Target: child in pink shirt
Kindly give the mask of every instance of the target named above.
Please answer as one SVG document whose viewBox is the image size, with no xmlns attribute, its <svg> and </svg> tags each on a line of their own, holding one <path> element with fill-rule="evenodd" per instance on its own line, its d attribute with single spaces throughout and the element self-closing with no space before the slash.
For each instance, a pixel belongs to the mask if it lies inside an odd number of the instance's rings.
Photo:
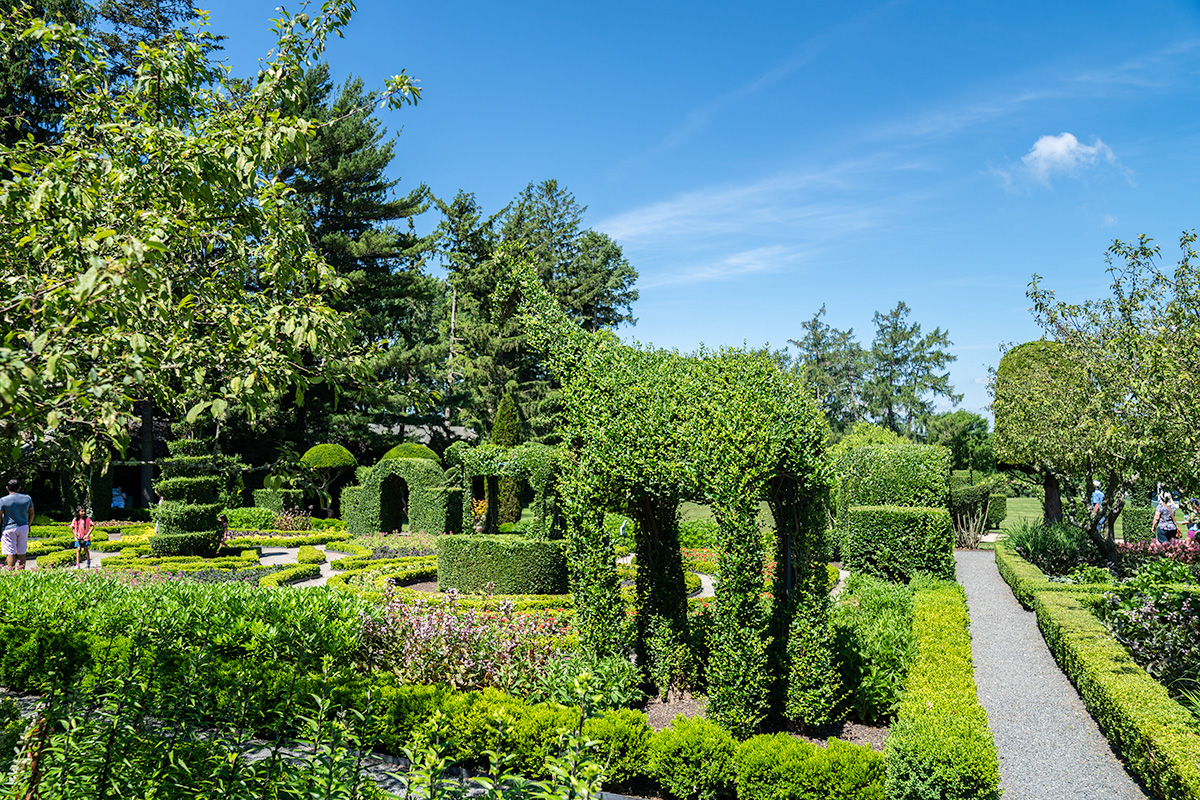
<svg viewBox="0 0 1200 800">
<path fill-rule="evenodd" d="M 77 508 L 71 526 L 75 539 L 74 545 L 76 549 L 76 567 L 79 567 L 81 557 L 86 559 L 87 567 L 90 568 L 90 554 L 91 532 L 94 527 L 94 523 L 87 514 L 83 506 Z"/>
</svg>

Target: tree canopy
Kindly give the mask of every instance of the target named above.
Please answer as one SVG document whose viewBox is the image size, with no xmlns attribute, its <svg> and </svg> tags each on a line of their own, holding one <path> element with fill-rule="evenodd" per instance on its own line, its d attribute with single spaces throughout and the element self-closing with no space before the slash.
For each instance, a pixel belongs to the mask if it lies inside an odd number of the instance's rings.
<svg viewBox="0 0 1200 800">
<path fill-rule="evenodd" d="M 280 42 L 253 85 L 230 86 L 225 70 L 210 59 L 216 40 L 202 27 L 187 36 L 178 31 L 160 46 L 144 46 L 132 80 L 114 86 L 109 80 L 104 47 L 72 23 L 4 21 L 0 26 L 0 47 L 9 49 L 40 40 L 67 94 L 61 136 L 55 141 L 20 140 L 0 147 L 0 158 L 11 172 L 0 183 L 0 272 L 6 292 L 0 304 L 0 436 L 11 445 L 49 435 L 78 437 L 86 461 L 101 437 L 123 443 L 136 401 L 144 397 L 175 413 L 222 415 L 235 402 L 252 409 L 270 403 L 286 385 L 300 393 L 327 375 L 333 354 L 345 354 L 350 335 L 344 318 L 328 302 L 345 284 L 310 246 L 302 214 L 277 176 L 283 167 L 301 157 L 316 130 L 312 122 L 279 112 L 280 98 L 299 98 L 308 61 L 321 53 L 324 37 L 347 24 L 352 3 L 333 0 L 319 16 L 284 14 L 275 26 Z M 416 98 L 416 88 L 405 75 L 388 80 L 388 101 L 397 105 Z"/>
</svg>

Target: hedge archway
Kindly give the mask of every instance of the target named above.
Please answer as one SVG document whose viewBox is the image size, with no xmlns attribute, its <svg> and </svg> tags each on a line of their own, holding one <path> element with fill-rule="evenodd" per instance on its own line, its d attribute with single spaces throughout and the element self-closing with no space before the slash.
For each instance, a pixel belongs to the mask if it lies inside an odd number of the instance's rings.
<svg viewBox="0 0 1200 800">
<path fill-rule="evenodd" d="M 451 468 L 448 472 L 457 474 L 457 482 L 461 488 L 463 531 L 470 525 L 472 503 L 475 493 L 473 487 L 476 479 L 484 479 L 488 511 L 484 524 L 484 534 L 498 533 L 497 512 L 499 478 L 506 477 L 527 481 L 535 493 L 531 506 L 533 520 L 525 532 L 527 537 L 533 539 L 551 539 L 556 508 L 556 492 L 555 483 L 563 462 L 564 452 L 558 448 L 536 443 L 525 443 L 511 448 L 507 448 L 487 443 L 473 447 L 464 442 L 458 442 L 446 450 L 445 459 Z"/>
<path fill-rule="evenodd" d="M 448 511 L 458 504 L 458 487 L 444 487 L 444 474 L 435 461 L 424 458 L 400 458 L 381 461 L 374 466 L 360 473 L 360 485 L 344 488 L 342 494 L 343 514 L 349 532 L 356 535 L 372 535 L 384 530 L 386 480 L 390 478 L 402 480 L 408 492 L 407 511 L 410 531 L 440 533 L 455 529 L 457 514 L 448 517 Z"/>
</svg>

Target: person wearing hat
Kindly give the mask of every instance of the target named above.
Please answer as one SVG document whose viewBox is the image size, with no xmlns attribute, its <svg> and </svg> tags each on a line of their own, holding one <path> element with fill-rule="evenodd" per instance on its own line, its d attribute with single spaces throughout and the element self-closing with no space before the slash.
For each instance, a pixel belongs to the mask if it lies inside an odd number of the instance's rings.
<svg viewBox="0 0 1200 800">
<path fill-rule="evenodd" d="M 1093 514 L 1099 514 L 1105 496 L 1101 489 L 1101 484 L 1099 480 L 1093 480 L 1094 491 L 1091 496 L 1091 510 Z M 1102 531 L 1107 517 L 1102 517 L 1097 524 L 1097 531 Z"/>
</svg>

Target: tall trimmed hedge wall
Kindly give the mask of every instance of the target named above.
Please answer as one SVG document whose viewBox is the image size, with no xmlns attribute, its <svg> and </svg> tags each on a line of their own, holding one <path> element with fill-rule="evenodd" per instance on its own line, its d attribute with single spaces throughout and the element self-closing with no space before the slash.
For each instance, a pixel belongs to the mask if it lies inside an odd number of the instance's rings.
<svg viewBox="0 0 1200 800">
<path fill-rule="evenodd" d="M 533 540 L 511 535 L 455 535 L 439 537 L 437 541 L 437 571 L 440 590 L 454 588 L 462 592 L 479 592 L 493 582 L 492 594 L 564 594 L 567 590 L 567 565 L 562 543 L 557 541 Z"/>
<path fill-rule="evenodd" d="M 899 445 L 870 445 L 854 449 L 844 455 L 838 470 L 844 477 L 839 488 L 839 511 L 852 506 L 895 506 L 948 508 L 951 455 L 947 448 L 932 445 L 903 444 Z"/>
<path fill-rule="evenodd" d="M 942 508 L 911 508 L 891 506 L 851 507 L 846 514 L 845 527 L 847 535 L 844 545 L 843 559 L 847 568 L 881 576 L 893 580 L 909 580 L 918 572 L 927 572 L 939 577 L 953 580 L 955 573 L 955 564 L 953 554 L 955 541 L 949 512 Z"/>
<path fill-rule="evenodd" d="M 1127 505 L 1123 507 L 1121 514 L 1123 542 L 1147 541 L 1156 538 L 1152 527 L 1155 510 L 1155 506 Z M 1177 515 L 1176 519 L 1182 521 L 1182 515 Z"/>
<path fill-rule="evenodd" d="M 443 472 L 435 461 L 425 458 L 395 458 L 381 461 L 365 473 L 361 485 L 346 487 L 342 494 L 342 513 L 349 532 L 355 535 L 369 535 L 398 528 L 400 523 L 400 497 L 395 484 L 396 479 L 403 481 L 407 488 L 407 503 L 408 529 L 415 532 L 442 533 L 454 529 L 448 528 L 447 510 L 452 497 L 457 501 L 457 489 L 443 487 Z"/>
</svg>

